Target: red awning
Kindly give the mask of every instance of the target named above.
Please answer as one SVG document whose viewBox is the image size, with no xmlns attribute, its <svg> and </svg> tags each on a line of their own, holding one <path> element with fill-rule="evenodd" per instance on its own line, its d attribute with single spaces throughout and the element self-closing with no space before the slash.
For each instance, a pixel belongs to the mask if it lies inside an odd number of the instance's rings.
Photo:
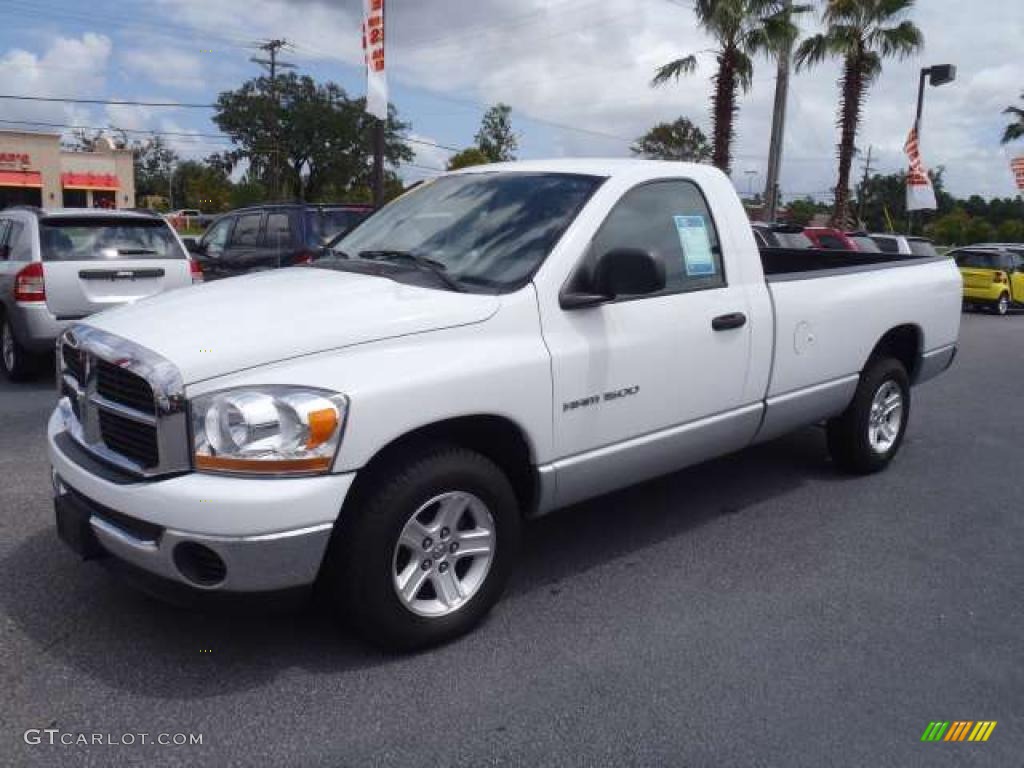
<svg viewBox="0 0 1024 768">
<path fill-rule="evenodd" d="M 66 189 L 85 189 L 115 191 L 119 189 L 119 182 L 117 176 L 113 174 L 75 173 L 63 173 L 61 177 L 62 187 Z"/>
<path fill-rule="evenodd" d="M 40 188 L 43 186 L 41 173 L 29 171 L 0 171 L 0 186 L 13 187 L 19 187 Z"/>
</svg>

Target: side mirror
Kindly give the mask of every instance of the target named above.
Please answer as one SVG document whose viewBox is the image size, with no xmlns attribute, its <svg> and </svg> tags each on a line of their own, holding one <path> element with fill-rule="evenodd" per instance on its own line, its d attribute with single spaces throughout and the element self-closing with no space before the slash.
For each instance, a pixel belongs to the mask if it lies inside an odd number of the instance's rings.
<svg viewBox="0 0 1024 768">
<path fill-rule="evenodd" d="M 662 261 L 644 249 L 620 248 L 606 252 L 598 258 L 584 291 L 567 292 L 561 296 L 560 303 L 563 309 L 592 307 L 620 297 L 649 295 L 664 290 L 666 283 L 665 267 Z"/>
<path fill-rule="evenodd" d="M 200 248 L 199 243 L 194 237 L 186 237 L 182 238 L 182 242 L 187 250 L 191 252 L 199 252 Z"/>
</svg>

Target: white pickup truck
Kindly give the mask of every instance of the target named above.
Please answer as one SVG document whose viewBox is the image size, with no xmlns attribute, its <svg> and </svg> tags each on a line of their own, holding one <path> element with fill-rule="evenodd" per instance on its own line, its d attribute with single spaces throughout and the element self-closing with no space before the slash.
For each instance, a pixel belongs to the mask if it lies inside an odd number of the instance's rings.
<svg viewBox="0 0 1024 768">
<path fill-rule="evenodd" d="M 745 212 L 728 178 L 708 166 L 628 160 L 563 160 L 494 165 L 448 174 L 405 194 L 350 233 L 317 265 L 241 277 L 156 297 L 88 319 L 65 332 L 59 351 L 61 400 L 48 425 L 59 534 L 76 550 L 162 584 L 215 593 L 275 591 L 320 584 L 366 638 L 383 645 L 408 649 L 441 642 L 473 627 L 495 603 L 512 570 L 523 520 L 817 423 L 827 424 L 829 448 L 837 468 L 864 474 L 885 468 L 900 448 L 910 415 L 911 387 L 944 372 L 956 356 L 962 281 L 952 260 L 758 249 Z"/>
</svg>

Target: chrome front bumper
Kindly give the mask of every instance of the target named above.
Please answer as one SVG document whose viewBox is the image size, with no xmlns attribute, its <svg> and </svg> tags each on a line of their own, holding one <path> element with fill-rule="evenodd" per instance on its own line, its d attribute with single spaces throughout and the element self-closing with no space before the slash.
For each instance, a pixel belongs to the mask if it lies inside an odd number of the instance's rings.
<svg viewBox="0 0 1024 768">
<path fill-rule="evenodd" d="M 69 521 L 82 539 L 95 545 L 94 552 L 74 547 L 84 558 L 109 555 L 151 575 L 205 592 L 263 592 L 287 590 L 312 584 L 318 577 L 333 527 L 356 475 L 342 474 L 302 478 L 241 478 L 192 472 L 160 480 L 144 480 L 106 469 L 73 450 L 75 444 L 64 429 L 59 411 L 54 412 L 48 426 L 48 444 L 58 518 L 58 531 L 66 541 Z M 182 564 L 182 546 L 186 550 L 201 547 L 221 561 L 223 578 L 198 582 Z"/>
<path fill-rule="evenodd" d="M 89 557 L 109 555 L 158 577 L 204 591 L 247 592 L 278 591 L 312 584 L 316 579 L 327 548 L 333 526 L 329 523 L 275 533 L 238 537 L 202 535 L 148 525 L 141 528 L 131 519 L 94 502 L 68 486 L 58 474 L 54 473 L 54 488 L 59 530 L 69 525 L 68 515 L 87 524 L 99 549 L 88 552 L 74 545 L 79 554 Z M 222 576 L 198 578 L 188 559 L 197 546 L 214 555 L 222 566 Z"/>
</svg>

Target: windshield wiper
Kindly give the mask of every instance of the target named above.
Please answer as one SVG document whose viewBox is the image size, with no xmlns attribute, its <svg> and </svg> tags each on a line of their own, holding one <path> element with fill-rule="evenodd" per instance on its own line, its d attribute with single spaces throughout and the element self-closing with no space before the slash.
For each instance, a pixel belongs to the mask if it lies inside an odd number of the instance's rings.
<svg viewBox="0 0 1024 768">
<path fill-rule="evenodd" d="M 453 291 L 458 292 L 466 292 L 466 290 L 457 280 L 447 273 L 447 268 L 440 262 L 408 251 L 396 250 L 364 250 L 359 253 L 359 259 L 378 260 L 392 262 L 406 262 L 434 275 Z"/>
</svg>

